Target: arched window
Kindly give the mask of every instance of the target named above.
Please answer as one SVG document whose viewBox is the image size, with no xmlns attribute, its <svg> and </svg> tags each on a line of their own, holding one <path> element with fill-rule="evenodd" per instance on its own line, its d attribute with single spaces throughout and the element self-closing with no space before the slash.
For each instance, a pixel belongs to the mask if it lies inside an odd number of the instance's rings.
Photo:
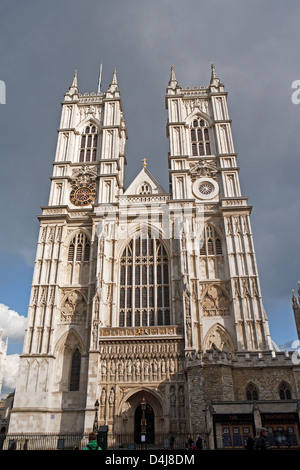
<svg viewBox="0 0 300 470">
<path fill-rule="evenodd" d="M 138 194 L 142 195 L 146 195 L 151 194 L 152 190 L 152 189 L 149 183 L 145 182 L 139 187 Z"/>
<path fill-rule="evenodd" d="M 258 400 L 258 390 L 256 386 L 252 383 L 249 383 L 246 390 L 246 399 L 249 401 L 254 401 Z"/>
<path fill-rule="evenodd" d="M 209 256 L 222 255 L 222 243 L 219 235 L 216 230 L 212 226 L 208 225 L 204 228 L 203 237 L 202 241 L 201 239 L 200 255 L 207 255 Z"/>
<path fill-rule="evenodd" d="M 79 162 L 85 162 L 96 161 L 97 145 L 98 140 L 97 129 L 95 125 L 89 124 L 83 132 L 81 139 L 80 149 L 80 153 Z"/>
<path fill-rule="evenodd" d="M 169 267 L 169 262 L 167 254 L 160 240 L 153 238 L 147 233 L 138 233 L 130 240 L 123 253 L 120 262 L 120 287 L 119 310 L 119 326 L 137 326 L 170 325 L 170 320 Z"/>
<path fill-rule="evenodd" d="M 72 240 L 69 246 L 68 255 L 68 261 L 72 262 L 74 261 L 78 262 L 89 261 L 90 259 L 90 242 L 86 235 L 82 233 L 79 233 L 75 235 L 75 236 Z"/>
<path fill-rule="evenodd" d="M 209 128 L 208 130 L 209 124 L 205 120 L 199 117 L 193 120 L 190 127 L 190 131 L 192 150 L 192 156 L 200 156 L 211 155 L 211 150 L 209 134 Z"/>
<path fill-rule="evenodd" d="M 279 387 L 279 396 L 280 400 L 288 400 L 292 398 L 291 392 L 291 388 L 290 387 L 286 382 L 282 382 Z"/>
<path fill-rule="evenodd" d="M 79 391 L 80 379 L 81 360 L 81 356 L 80 352 L 77 348 L 72 355 L 71 369 L 70 378 L 70 391 Z"/>
</svg>

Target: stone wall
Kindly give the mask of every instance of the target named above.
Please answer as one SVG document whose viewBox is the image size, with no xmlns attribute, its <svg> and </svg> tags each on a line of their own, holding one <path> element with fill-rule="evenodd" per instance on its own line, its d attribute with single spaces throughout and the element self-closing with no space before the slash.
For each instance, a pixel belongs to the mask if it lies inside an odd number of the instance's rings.
<svg viewBox="0 0 300 470">
<path fill-rule="evenodd" d="M 292 360 L 291 354 L 270 352 L 262 353 L 242 353 L 232 356 L 228 354 L 215 351 L 211 351 L 202 356 L 200 355 L 191 356 L 187 358 L 187 373 L 189 400 L 190 430 L 193 433 L 204 431 L 207 426 L 205 412 L 211 404 L 228 404 L 235 413 L 244 413 L 247 400 L 246 387 L 251 383 L 255 386 L 258 392 L 258 401 L 272 402 L 280 400 L 279 391 L 280 386 L 283 382 L 287 384 L 291 391 L 292 400 L 299 400 L 300 368 Z M 273 404 L 275 413 L 277 406 Z M 225 412 L 230 413 L 229 408 Z M 247 411 L 252 413 L 252 409 Z"/>
</svg>

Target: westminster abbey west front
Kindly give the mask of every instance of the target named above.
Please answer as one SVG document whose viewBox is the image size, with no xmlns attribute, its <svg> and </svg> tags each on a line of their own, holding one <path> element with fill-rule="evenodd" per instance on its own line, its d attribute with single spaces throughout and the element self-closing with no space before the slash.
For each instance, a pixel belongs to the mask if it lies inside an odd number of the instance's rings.
<svg viewBox="0 0 300 470">
<path fill-rule="evenodd" d="M 166 92 L 167 134 L 169 141 L 169 193 L 164 190 L 150 172 L 151 161 L 141 161 L 139 172 L 128 188 L 124 188 L 125 148 L 127 133 L 116 71 L 106 92 L 79 94 L 76 74 L 64 97 L 48 205 L 42 208 L 36 258 L 23 352 L 20 359 L 19 379 L 9 429 L 9 433 L 88 433 L 95 426 L 108 426 L 108 446 L 139 441 L 144 433 L 147 442 L 159 446 L 170 433 L 175 436 L 175 444 L 183 441 L 188 433 L 201 433 L 206 448 L 238 448 L 243 446 L 246 434 L 255 435 L 261 426 L 267 427 L 272 446 L 280 439 L 283 445 L 299 446 L 299 395 L 300 377 L 297 365 L 286 353 L 277 351 L 271 339 L 267 316 L 263 306 L 250 221 L 251 206 L 242 194 L 227 105 L 227 94 L 212 65 L 209 86 L 182 88 L 177 81 L 173 67 Z"/>
</svg>

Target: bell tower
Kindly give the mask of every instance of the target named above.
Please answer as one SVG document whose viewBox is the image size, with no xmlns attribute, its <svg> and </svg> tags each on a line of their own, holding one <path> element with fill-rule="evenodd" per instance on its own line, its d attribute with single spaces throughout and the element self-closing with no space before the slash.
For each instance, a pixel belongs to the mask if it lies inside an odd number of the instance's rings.
<svg viewBox="0 0 300 470">
<path fill-rule="evenodd" d="M 178 83 L 173 66 L 167 89 L 166 106 L 168 113 L 167 135 L 169 139 L 169 168 L 170 190 L 173 205 L 189 208 L 191 215 L 191 230 L 194 235 L 200 234 L 199 245 L 185 245 L 187 238 L 185 232 L 181 232 L 181 266 L 188 293 L 185 304 L 185 321 L 192 331 L 191 347 L 197 350 L 206 350 L 213 346 L 223 349 L 225 344 L 227 350 L 270 350 L 271 346 L 268 323 L 262 302 L 250 221 L 251 208 L 246 198 L 241 193 L 237 160 L 233 142 L 227 103 L 227 94 L 212 63 L 211 68 L 211 78 L 208 87 L 200 86 L 182 88 Z M 201 213 L 201 224 L 197 223 L 196 213 Z"/>
<path fill-rule="evenodd" d="M 48 205 L 42 208 L 42 213 L 39 217 L 40 227 L 28 314 L 28 322 L 20 364 L 20 373 L 10 427 L 11 432 L 23 430 L 30 432 L 45 429 L 52 432 L 74 429 L 83 429 L 84 425 L 91 335 L 92 310 L 97 286 L 97 228 L 98 220 L 95 216 L 99 207 L 113 206 L 124 190 L 125 145 L 127 134 L 116 71 L 114 70 L 111 83 L 106 92 L 101 92 L 99 80 L 97 92 L 80 94 L 78 86 L 78 78 L 76 70 L 72 82 L 63 99 L 61 113 Z M 67 409 L 68 419 L 65 419 L 64 409 Z M 66 406 L 62 403 L 72 404 L 70 409 Z M 29 417 L 28 409 L 33 410 Z"/>
<path fill-rule="evenodd" d="M 142 432 L 140 425 L 144 410 L 148 421 L 148 440 L 162 446 L 162 436 L 174 433 L 185 441 L 187 432 L 213 429 L 212 402 L 220 414 L 250 413 L 244 394 L 247 383 L 242 373 L 250 371 L 249 360 L 260 369 L 262 356 L 273 365 L 273 350 L 267 317 L 263 306 L 250 220 L 251 207 L 240 189 L 239 172 L 227 104 L 227 93 L 216 72 L 212 64 L 209 86 L 182 87 L 177 80 L 173 66 L 166 92 L 169 181 L 169 192 L 165 191 L 150 171 L 151 164 L 141 157 L 141 169 L 128 187 L 124 189 L 125 148 L 127 133 L 116 70 L 107 91 L 102 93 L 99 80 L 97 92 L 80 94 L 77 71 L 63 99 L 48 205 L 42 208 L 27 325 L 18 381 L 10 423 L 10 433 L 87 433 L 97 426 L 108 426 L 111 443 L 139 442 Z M 299 309 L 298 300 L 294 299 L 295 316 Z M 262 376 L 259 387 L 263 390 L 266 376 Z"/>
</svg>

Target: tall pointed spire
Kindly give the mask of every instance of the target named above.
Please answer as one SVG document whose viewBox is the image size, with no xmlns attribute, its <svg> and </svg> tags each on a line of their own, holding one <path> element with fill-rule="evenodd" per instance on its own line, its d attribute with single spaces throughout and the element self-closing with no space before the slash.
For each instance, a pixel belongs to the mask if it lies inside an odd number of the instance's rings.
<svg viewBox="0 0 300 470">
<path fill-rule="evenodd" d="M 215 87 L 219 87 L 220 83 L 219 77 L 218 77 L 213 63 L 211 63 L 211 76 L 210 85 Z"/>
<path fill-rule="evenodd" d="M 112 80 L 112 84 L 117 84 L 117 81 L 116 68 L 114 68 L 113 76 Z"/>
<path fill-rule="evenodd" d="M 117 79 L 116 68 L 114 68 L 112 80 L 110 85 L 107 91 L 107 92 L 114 93 L 118 91 L 119 91 L 118 83 Z"/>
<path fill-rule="evenodd" d="M 172 64 L 171 68 L 171 72 L 170 81 L 174 81 L 177 82 L 174 69 L 174 67 Z"/>
<path fill-rule="evenodd" d="M 78 97 L 74 95 L 78 95 L 78 91 L 77 74 L 77 70 L 75 70 L 75 71 L 72 83 L 67 92 L 65 96 L 72 97 L 74 100 L 74 96 L 75 98 Z"/>
<path fill-rule="evenodd" d="M 179 85 L 178 84 L 175 74 L 174 67 L 172 64 L 171 69 L 170 80 L 168 84 L 168 87 L 171 88 L 175 88 Z"/>
<path fill-rule="evenodd" d="M 76 88 L 76 90 L 78 85 L 77 80 L 77 70 L 75 70 L 75 71 L 72 84 L 71 83 L 71 88 Z"/>
</svg>

